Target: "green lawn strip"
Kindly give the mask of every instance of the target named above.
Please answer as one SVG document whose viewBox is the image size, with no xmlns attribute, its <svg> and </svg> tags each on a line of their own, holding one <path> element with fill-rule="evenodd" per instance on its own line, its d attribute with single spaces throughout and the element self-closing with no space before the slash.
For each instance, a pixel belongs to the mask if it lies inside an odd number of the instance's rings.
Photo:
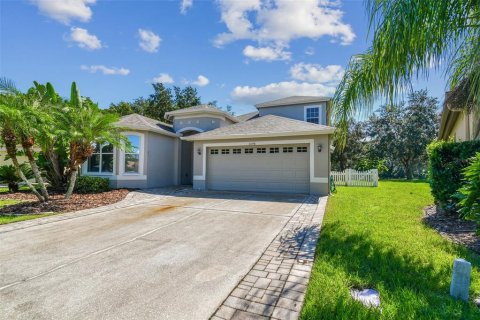
<svg viewBox="0 0 480 320">
<path fill-rule="evenodd" d="M 474 267 L 472 274 L 471 297 L 480 295 L 480 256 L 461 246 L 455 245 L 444 239 L 437 232 L 422 224 L 422 209 L 433 202 L 428 184 L 419 182 L 381 181 L 379 188 L 340 187 L 335 195 L 330 197 L 325 218 L 316 252 L 316 258 L 300 319 L 480 319 L 480 310 L 471 302 L 465 303 L 452 299 L 449 295 L 449 287 L 454 257 L 461 257 L 471 262 Z M 380 292 L 382 311 L 368 309 L 351 298 L 349 291 L 350 287 L 373 288 Z"/>
<path fill-rule="evenodd" d="M 41 213 L 41 214 L 19 215 L 0 215 L 0 225 L 5 224 L 16 222 L 44 217 L 47 216 L 54 214 L 55 213 Z M 11 205 L 16 204 L 22 202 L 18 200 L 12 200 L 8 199 L 6 200 L 0 200 L 0 208 L 4 207 L 6 205 Z"/>
<path fill-rule="evenodd" d="M 1 187 L 0 190 L 0 194 L 5 194 L 9 192 L 9 189 L 6 187 Z M 19 191 L 26 191 L 31 190 L 27 187 L 29 186 L 20 186 L 19 189 Z"/>
</svg>

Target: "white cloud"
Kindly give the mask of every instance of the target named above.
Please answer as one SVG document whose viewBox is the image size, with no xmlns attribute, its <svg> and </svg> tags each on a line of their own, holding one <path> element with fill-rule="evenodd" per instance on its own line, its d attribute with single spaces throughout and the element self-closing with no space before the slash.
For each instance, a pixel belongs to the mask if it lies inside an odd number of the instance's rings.
<svg viewBox="0 0 480 320">
<path fill-rule="evenodd" d="M 310 55 L 316 54 L 315 53 L 315 49 L 312 47 L 308 47 L 307 49 L 306 47 L 305 54 Z"/>
<path fill-rule="evenodd" d="M 156 34 L 150 30 L 140 29 L 139 28 L 138 31 L 138 32 L 140 39 L 139 45 L 144 51 L 152 53 L 157 52 L 161 41 L 161 38 Z"/>
<path fill-rule="evenodd" d="M 299 63 L 294 65 L 290 69 L 290 74 L 293 79 L 297 80 L 310 82 L 317 83 L 339 83 L 343 76 L 345 71 L 342 66 L 338 65 L 329 65 L 323 68 L 321 65 L 315 64 Z"/>
<path fill-rule="evenodd" d="M 237 103 L 250 104 L 256 104 L 258 103 L 281 98 L 288 96 L 298 95 L 315 96 L 331 96 L 335 91 L 335 86 L 331 86 L 317 83 L 311 83 L 303 82 L 289 81 L 287 82 L 271 83 L 262 87 L 246 86 L 239 86 L 235 87 L 231 94 L 232 99 Z"/>
<path fill-rule="evenodd" d="M 76 43 L 78 47 L 89 50 L 94 50 L 101 49 L 103 46 L 101 40 L 96 37 L 96 36 L 91 34 L 85 29 L 77 27 L 72 27 L 70 34 L 65 40 Z"/>
<path fill-rule="evenodd" d="M 89 6 L 96 3 L 96 0 L 31 0 L 32 3 L 37 6 L 40 11 L 41 12 L 51 18 L 65 24 L 69 24 L 73 20 L 77 20 L 83 22 L 89 22 L 92 16 L 92 11 Z"/>
<path fill-rule="evenodd" d="M 254 47 L 249 45 L 244 48 L 243 53 L 246 57 L 256 61 L 261 60 L 269 61 L 282 60 L 290 60 L 291 56 L 291 52 L 285 51 L 283 47 Z"/>
<path fill-rule="evenodd" d="M 198 86 L 202 87 L 208 85 L 209 83 L 210 82 L 208 78 L 202 75 L 199 75 L 197 78 L 197 80 L 193 81 L 192 84 Z"/>
<path fill-rule="evenodd" d="M 350 25 L 343 22 L 343 11 L 338 9 L 338 1 L 320 0 L 305 0 L 301 1 L 281 0 L 246 0 L 242 1 L 228 0 L 219 0 L 221 19 L 226 25 L 228 32 L 219 34 L 214 40 L 214 44 L 219 47 L 237 40 L 247 39 L 265 43 L 273 42 L 278 45 L 287 46 L 291 40 L 299 38 L 310 38 L 315 39 L 325 36 L 329 36 L 345 45 L 350 43 L 354 40 L 355 36 Z"/>
<path fill-rule="evenodd" d="M 181 0 L 180 10 L 182 14 L 186 14 L 187 10 L 193 5 L 193 0 Z"/>
<path fill-rule="evenodd" d="M 82 70 L 87 71 L 91 73 L 101 72 L 105 75 L 120 75 L 125 76 L 129 74 L 131 70 L 121 67 L 122 68 L 111 67 L 107 67 L 103 65 L 93 65 L 89 66 L 83 65 L 79 68 Z"/>
<path fill-rule="evenodd" d="M 158 77 L 153 78 L 152 82 L 155 83 L 172 84 L 174 83 L 174 81 L 172 77 L 169 74 L 165 73 L 160 73 Z"/>
</svg>

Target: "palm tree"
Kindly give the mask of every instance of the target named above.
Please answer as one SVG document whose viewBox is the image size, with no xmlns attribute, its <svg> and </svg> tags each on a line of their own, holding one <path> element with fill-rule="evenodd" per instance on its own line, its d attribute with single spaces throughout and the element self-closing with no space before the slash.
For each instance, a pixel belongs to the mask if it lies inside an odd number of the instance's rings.
<svg viewBox="0 0 480 320">
<path fill-rule="evenodd" d="M 71 87 L 71 96 L 63 113 L 60 114 L 59 123 L 64 137 L 68 144 L 69 156 L 69 161 L 67 169 L 69 177 L 69 183 L 65 198 L 70 198 L 74 189 L 76 180 L 80 166 L 91 156 L 94 150 L 93 143 L 110 143 L 120 148 L 126 140 L 121 133 L 122 128 L 115 126 L 118 120 L 118 116 L 114 114 L 108 114 L 101 111 L 97 105 L 90 102 L 84 102 L 74 82 Z"/>
<path fill-rule="evenodd" d="M 467 85 L 469 94 L 466 103 L 475 106 L 478 113 L 480 98 L 480 0 L 367 0 L 367 7 L 370 18 L 370 27 L 373 31 L 373 43 L 365 53 L 353 56 L 333 98 L 333 112 L 339 131 L 339 140 L 344 143 L 348 125 L 348 120 L 359 112 L 369 111 L 377 98 L 386 97 L 393 99 L 410 86 L 412 78 L 420 76 L 428 76 L 431 69 L 443 69 L 451 89 Z"/>
<path fill-rule="evenodd" d="M 39 108 L 39 101 L 30 95 L 26 95 L 19 92 L 11 81 L 5 81 L 3 78 L 1 87 L 3 92 L 9 94 L 11 98 L 13 98 L 16 103 L 5 107 L 15 109 L 9 114 L 16 116 L 15 119 L 14 133 L 18 139 L 21 145 L 29 162 L 36 181 L 40 188 L 40 190 L 44 200 L 47 201 L 49 196 L 34 155 L 35 136 L 42 130 L 45 120 L 48 119 L 48 115 Z"/>
</svg>

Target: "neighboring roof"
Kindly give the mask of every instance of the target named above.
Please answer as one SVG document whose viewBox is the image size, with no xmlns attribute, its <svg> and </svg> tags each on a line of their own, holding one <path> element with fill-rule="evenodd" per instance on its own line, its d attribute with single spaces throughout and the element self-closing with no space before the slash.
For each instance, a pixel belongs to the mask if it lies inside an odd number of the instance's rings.
<svg viewBox="0 0 480 320">
<path fill-rule="evenodd" d="M 329 101 L 332 99 L 330 97 L 314 96 L 291 96 L 284 98 L 266 102 L 260 103 L 255 105 L 255 107 L 259 108 L 279 106 L 291 105 L 302 104 L 313 103 Z"/>
<path fill-rule="evenodd" d="M 194 106 L 187 108 L 181 109 L 165 113 L 166 119 L 171 119 L 175 117 L 180 115 L 184 116 L 198 114 L 203 114 L 201 113 L 220 115 L 236 123 L 238 120 L 229 113 L 218 108 L 212 105 L 203 104 L 201 105 Z"/>
<path fill-rule="evenodd" d="M 258 111 L 254 111 L 249 113 L 237 116 L 236 117 L 239 122 L 242 122 L 250 120 L 254 118 L 258 117 L 259 113 Z"/>
<path fill-rule="evenodd" d="M 227 139 L 264 137 L 287 136 L 315 135 L 318 134 L 330 134 L 334 132 L 335 128 L 333 127 L 315 124 L 274 115 L 267 115 L 228 126 L 217 128 L 217 129 L 181 138 L 185 140 L 208 140 Z"/>
<path fill-rule="evenodd" d="M 154 132 L 174 137 L 178 137 L 178 135 L 174 133 L 171 125 L 162 122 L 157 120 L 153 119 L 137 114 L 129 114 L 131 115 L 124 116 L 117 122 L 117 126 L 135 130 L 147 131 Z"/>
<path fill-rule="evenodd" d="M 451 110 L 447 101 L 449 93 L 447 92 L 441 115 L 441 119 L 438 138 L 442 140 L 448 140 L 455 125 L 461 113 L 458 109 L 456 110 Z"/>
</svg>

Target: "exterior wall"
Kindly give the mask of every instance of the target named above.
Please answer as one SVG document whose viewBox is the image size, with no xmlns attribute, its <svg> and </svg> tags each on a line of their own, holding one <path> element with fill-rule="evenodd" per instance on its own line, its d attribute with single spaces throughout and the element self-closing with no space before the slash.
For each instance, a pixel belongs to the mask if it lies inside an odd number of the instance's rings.
<svg viewBox="0 0 480 320">
<path fill-rule="evenodd" d="M 215 129 L 225 125 L 227 123 L 224 117 L 196 117 L 190 116 L 189 118 L 185 117 L 175 118 L 173 122 L 173 126 L 175 133 L 182 129 L 193 128 L 200 129 L 200 131 L 207 131 Z"/>
<path fill-rule="evenodd" d="M 194 153 L 194 176 L 193 187 L 196 189 L 206 189 L 206 173 L 203 169 L 207 167 L 205 162 L 208 157 L 205 145 L 219 143 L 226 145 L 230 144 L 241 143 L 246 146 L 258 146 L 263 142 L 276 142 L 284 144 L 292 143 L 299 144 L 292 141 L 308 140 L 310 144 L 309 152 L 313 152 L 313 176 L 311 173 L 310 186 L 310 194 L 328 195 L 329 191 L 330 161 L 330 139 L 328 135 L 316 135 L 314 136 L 298 136 L 289 138 L 287 137 L 263 138 L 245 139 L 220 140 L 200 141 L 194 141 L 194 150 L 201 149 L 201 155 Z M 318 152 L 317 148 L 320 143 L 322 146 L 322 151 Z M 202 180 L 200 177 L 204 177 Z"/>
<path fill-rule="evenodd" d="M 322 102 L 320 103 L 313 103 L 307 104 L 291 105 L 271 107 L 267 107 L 259 108 L 259 116 L 271 115 L 275 115 L 293 119 L 304 121 L 305 119 L 305 106 L 320 106 L 320 113 L 321 115 L 320 120 L 320 124 L 327 125 L 326 114 L 326 102 Z"/>
<path fill-rule="evenodd" d="M 453 138 L 457 142 L 473 140 L 480 138 L 479 133 L 480 119 L 475 116 L 473 112 L 469 114 L 465 112 L 459 112 L 459 114 L 454 125 L 453 126 L 449 135 L 449 138 Z"/>
</svg>

